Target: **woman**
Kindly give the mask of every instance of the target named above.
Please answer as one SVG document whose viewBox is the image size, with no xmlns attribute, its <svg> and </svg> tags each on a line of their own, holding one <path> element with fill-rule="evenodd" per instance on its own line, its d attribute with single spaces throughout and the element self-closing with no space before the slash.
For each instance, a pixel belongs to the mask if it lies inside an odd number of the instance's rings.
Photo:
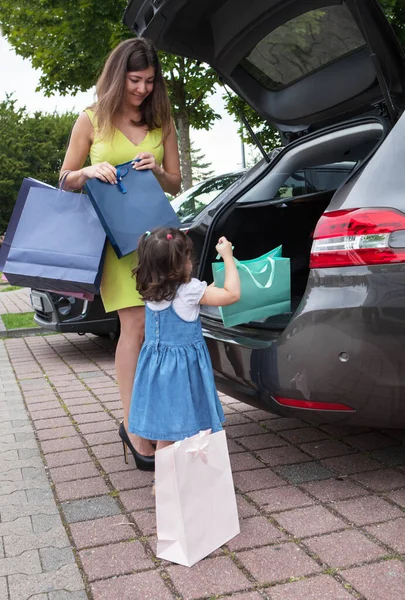
<svg viewBox="0 0 405 600">
<path fill-rule="evenodd" d="M 97 101 L 93 106 L 81 113 L 73 128 L 69 145 L 61 171 L 61 176 L 68 170 L 64 189 L 81 189 L 88 179 L 95 178 L 113 184 L 117 182 L 115 165 L 137 159 L 132 167 L 138 170 L 151 169 L 165 192 L 175 195 L 179 192 L 181 182 L 178 147 L 175 129 L 170 113 L 170 105 L 160 65 L 155 48 L 149 40 L 138 38 L 121 42 L 109 56 L 96 86 Z M 144 335 L 144 305 L 137 291 L 132 272 L 137 265 L 137 252 L 119 259 L 108 242 L 101 286 L 101 295 L 106 312 L 117 310 L 119 315 L 121 330 L 115 357 L 117 380 L 123 405 L 124 419 L 119 431 L 121 437 L 132 451 L 138 468 L 150 471 L 154 466 L 154 449 L 151 441 L 127 433 L 130 402 L 137 362 Z M 82 167 L 90 154 L 91 166 Z"/>
</svg>

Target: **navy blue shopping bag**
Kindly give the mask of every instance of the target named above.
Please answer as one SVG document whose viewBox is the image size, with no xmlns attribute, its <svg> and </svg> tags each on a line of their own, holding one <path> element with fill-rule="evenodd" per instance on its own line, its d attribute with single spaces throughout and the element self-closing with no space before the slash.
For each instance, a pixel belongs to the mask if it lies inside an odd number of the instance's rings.
<svg viewBox="0 0 405 600">
<path fill-rule="evenodd" d="M 88 197 L 84 194 L 72 193 L 53 188 L 42 188 L 32 187 L 29 191 L 17 226 L 4 268 L 4 273 L 11 284 L 49 290 L 67 289 L 73 292 L 83 292 L 98 293 L 101 279 L 103 258 L 106 236 Z"/>
<path fill-rule="evenodd" d="M 28 193 L 31 187 L 49 188 L 54 189 L 50 185 L 31 178 L 24 178 L 17 197 L 6 231 L 5 237 L 0 249 L 0 271 L 4 271 L 4 268 L 19 220 L 27 198 Z"/>
<path fill-rule="evenodd" d="M 88 180 L 84 186 L 100 219 L 109 240 L 119 258 L 137 249 L 140 236 L 147 231 L 150 231 L 157 227 L 180 227 L 180 222 L 176 214 L 156 178 L 150 170 L 138 171 L 132 168 L 132 164 L 129 162 L 116 166 L 118 183 L 114 185 L 95 179 Z"/>
</svg>

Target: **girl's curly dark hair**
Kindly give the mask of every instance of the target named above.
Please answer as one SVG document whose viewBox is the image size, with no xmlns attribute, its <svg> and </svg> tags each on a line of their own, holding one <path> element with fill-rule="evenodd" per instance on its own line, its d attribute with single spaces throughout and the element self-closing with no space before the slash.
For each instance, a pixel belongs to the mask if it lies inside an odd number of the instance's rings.
<svg viewBox="0 0 405 600">
<path fill-rule="evenodd" d="M 144 301 L 157 302 L 165 300 L 172 301 L 180 284 L 186 283 L 190 280 L 191 274 L 187 262 L 192 259 L 193 251 L 192 241 L 184 232 L 174 228 L 158 228 L 151 232 L 143 234 L 138 245 L 138 266 L 132 271 L 136 277 L 136 288 Z"/>
</svg>

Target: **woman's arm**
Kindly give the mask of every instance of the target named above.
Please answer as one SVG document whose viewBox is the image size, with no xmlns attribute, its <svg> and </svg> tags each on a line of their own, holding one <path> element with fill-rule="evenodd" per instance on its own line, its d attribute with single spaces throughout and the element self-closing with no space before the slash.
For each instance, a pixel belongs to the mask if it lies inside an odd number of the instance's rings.
<svg viewBox="0 0 405 600">
<path fill-rule="evenodd" d="M 65 180 L 64 188 L 68 190 L 81 189 L 88 179 L 97 177 L 104 181 L 112 183 L 116 183 L 116 172 L 114 167 L 106 162 L 82 168 L 89 153 L 93 138 L 94 133 L 92 124 L 87 114 L 82 111 L 73 127 L 69 144 L 61 170 L 60 175 L 61 178 L 66 171 L 70 171 Z"/>
<path fill-rule="evenodd" d="M 172 121 L 171 131 L 164 142 L 164 157 L 162 167 L 157 164 L 154 156 L 150 153 L 141 153 L 134 158 L 141 159 L 133 164 L 136 170 L 151 169 L 164 191 L 172 195 L 176 195 L 180 191 L 181 181 L 179 154 L 176 131 Z"/>
</svg>

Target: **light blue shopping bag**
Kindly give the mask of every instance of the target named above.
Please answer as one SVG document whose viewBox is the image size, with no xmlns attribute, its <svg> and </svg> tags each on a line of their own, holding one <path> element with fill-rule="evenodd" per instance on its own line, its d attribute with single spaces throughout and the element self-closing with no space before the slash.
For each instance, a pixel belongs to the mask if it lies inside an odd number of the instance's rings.
<svg viewBox="0 0 405 600">
<path fill-rule="evenodd" d="M 3 271 L 11 285 L 31 287 L 42 290 L 67 290 L 71 292 L 97 294 L 101 282 L 106 235 L 92 206 L 90 201 L 86 195 L 43 186 L 30 188 L 18 222 Z"/>
<path fill-rule="evenodd" d="M 282 245 L 255 259 L 243 261 L 235 259 L 241 282 L 241 296 L 238 302 L 229 306 L 220 307 L 220 313 L 225 326 L 229 327 L 256 320 L 263 319 L 291 311 L 290 259 L 282 257 Z M 223 288 L 225 277 L 224 262 L 212 263 L 213 274 L 215 286 Z"/>
</svg>

